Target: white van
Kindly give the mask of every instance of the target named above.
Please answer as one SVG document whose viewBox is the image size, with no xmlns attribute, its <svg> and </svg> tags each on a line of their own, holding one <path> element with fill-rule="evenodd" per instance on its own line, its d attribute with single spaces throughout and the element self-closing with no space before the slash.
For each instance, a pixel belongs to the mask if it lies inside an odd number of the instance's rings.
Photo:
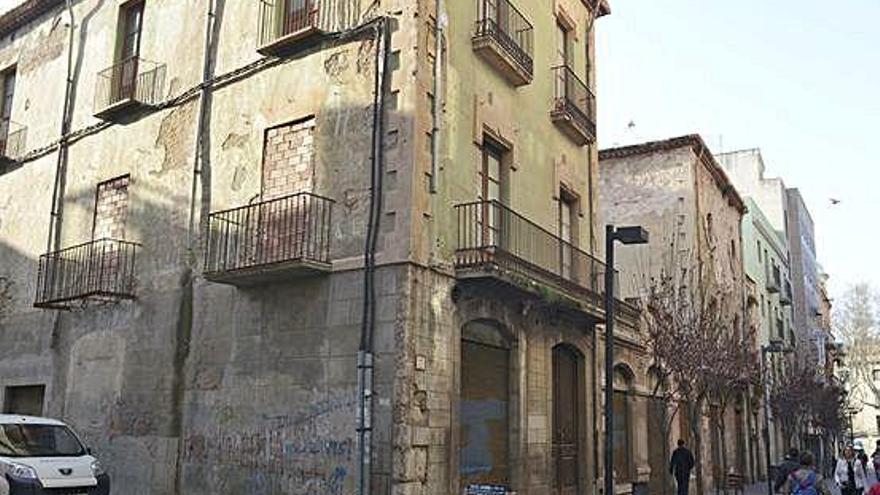
<svg viewBox="0 0 880 495">
<path fill-rule="evenodd" d="M 0 495 L 108 495 L 110 491 L 110 479 L 97 460 L 68 426 L 59 421 L 45 418 L 11 415 L 0 415 Z"/>
</svg>

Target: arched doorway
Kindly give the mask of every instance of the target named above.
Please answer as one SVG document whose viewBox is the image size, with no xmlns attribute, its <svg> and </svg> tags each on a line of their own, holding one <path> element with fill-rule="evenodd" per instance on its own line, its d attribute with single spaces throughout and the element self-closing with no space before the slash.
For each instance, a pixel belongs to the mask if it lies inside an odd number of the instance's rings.
<svg viewBox="0 0 880 495">
<path fill-rule="evenodd" d="M 634 481 L 633 442 L 631 413 L 630 406 L 634 377 L 631 369 L 624 365 L 617 365 L 614 369 L 613 381 L 614 387 L 612 405 L 614 415 L 612 437 L 614 449 L 613 463 L 615 475 L 615 483 L 620 484 L 628 484 Z"/>
<path fill-rule="evenodd" d="M 460 401 L 459 405 L 460 429 L 459 461 L 460 493 L 464 493 L 469 485 L 491 485 L 509 488 L 511 483 L 510 423 L 511 405 L 511 338 L 497 322 L 480 320 L 467 323 L 462 327 L 460 371 Z"/>
<path fill-rule="evenodd" d="M 580 486 L 582 459 L 582 451 L 581 440 L 584 427 L 583 422 L 585 411 L 584 399 L 583 360 L 582 355 L 573 347 L 564 344 L 554 347 L 552 363 L 553 369 L 553 442 L 552 451 L 555 470 L 555 483 L 556 493 L 560 495 L 577 495 L 581 493 Z"/>
</svg>

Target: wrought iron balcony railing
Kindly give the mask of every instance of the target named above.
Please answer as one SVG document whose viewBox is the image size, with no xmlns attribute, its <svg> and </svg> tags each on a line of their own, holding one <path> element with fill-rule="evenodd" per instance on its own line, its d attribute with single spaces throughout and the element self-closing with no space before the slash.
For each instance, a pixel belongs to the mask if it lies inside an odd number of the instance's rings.
<svg viewBox="0 0 880 495">
<path fill-rule="evenodd" d="M 792 303 L 792 287 L 790 282 L 786 280 L 782 289 L 780 293 L 780 303 L 784 306 L 790 306 Z"/>
<path fill-rule="evenodd" d="M 161 101 L 166 71 L 166 65 L 136 57 L 132 57 L 120 61 L 112 66 L 98 73 L 96 84 L 95 103 L 95 114 L 102 118 L 110 116 L 114 112 L 130 105 L 139 105 L 152 106 Z"/>
<path fill-rule="evenodd" d="M 74 302 L 91 300 L 108 301 L 135 298 L 135 269 L 136 257 L 140 244 L 114 239 L 99 239 L 58 251 L 42 255 L 39 261 L 37 289 L 34 307 L 68 309 Z"/>
<path fill-rule="evenodd" d="M 551 112 L 552 119 L 568 134 L 580 144 L 584 144 L 594 141 L 596 137 L 596 124 L 595 118 L 596 112 L 595 97 L 589 88 L 575 73 L 568 65 L 562 65 L 554 68 L 555 90 L 554 106 Z"/>
<path fill-rule="evenodd" d="M 516 85 L 526 84 L 530 81 L 533 73 L 533 26 L 516 8 L 509 0 L 477 0 L 478 16 L 474 37 L 474 46 L 479 51 L 488 50 L 486 53 L 493 65 L 502 64 L 508 65 L 512 62 L 516 67 L 509 67 L 497 66 L 501 70 L 510 69 L 514 72 L 504 74 Z"/>
<path fill-rule="evenodd" d="M 20 157 L 24 155 L 26 148 L 26 142 L 27 128 L 24 126 L 13 121 L 8 121 L 0 123 L 0 160 L 7 161 L 17 161 Z"/>
<path fill-rule="evenodd" d="M 528 278 L 560 287 L 567 292 L 576 294 L 579 299 L 584 295 L 594 300 L 604 292 L 604 281 L 605 265 L 587 253 L 496 201 L 479 201 L 456 205 L 458 235 L 455 265 L 460 270 L 494 271 L 498 269 L 507 270 Z"/>
<path fill-rule="evenodd" d="M 302 271 L 325 271 L 329 269 L 330 259 L 330 231 L 333 200 L 310 193 L 298 193 L 287 196 L 233 209 L 211 213 L 209 217 L 209 228 L 206 251 L 205 269 L 206 277 L 216 281 L 234 283 L 239 280 L 245 283 L 258 282 L 279 274 Z"/>
<path fill-rule="evenodd" d="M 260 9 L 258 51 L 264 54 L 275 54 L 284 48 L 286 44 L 313 34 L 320 32 L 319 19 L 319 2 L 315 0 L 260 0 Z"/>
</svg>

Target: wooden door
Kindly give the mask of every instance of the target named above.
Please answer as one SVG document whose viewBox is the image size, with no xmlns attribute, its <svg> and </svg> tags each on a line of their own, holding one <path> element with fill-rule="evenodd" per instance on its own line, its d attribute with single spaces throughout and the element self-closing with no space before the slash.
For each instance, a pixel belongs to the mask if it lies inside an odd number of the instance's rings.
<svg viewBox="0 0 880 495">
<path fill-rule="evenodd" d="M 556 475 L 556 492 L 560 495 L 574 495 L 579 493 L 580 445 L 580 419 L 582 393 L 579 386 L 578 373 L 579 357 L 573 350 L 563 346 L 557 346 L 553 352 L 553 449 L 553 453 Z"/>
</svg>

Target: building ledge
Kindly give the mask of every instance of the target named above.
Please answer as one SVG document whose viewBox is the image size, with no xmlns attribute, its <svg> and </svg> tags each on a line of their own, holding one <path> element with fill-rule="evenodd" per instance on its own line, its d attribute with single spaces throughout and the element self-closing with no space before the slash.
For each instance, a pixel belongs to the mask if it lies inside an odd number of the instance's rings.
<svg viewBox="0 0 880 495">
<path fill-rule="evenodd" d="M 533 81 L 533 70 L 531 58 L 521 54 L 520 57 L 514 57 L 510 50 L 504 48 L 496 38 L 490 35 L 475 35 L 472 40 L 474 52 L 491 66 L 511 84 L 518 87 L 529 84 Z"/>
<path fill-rule="evenodd" d="M 310 25 L 303 28 L 282 36 L 280 36 L 260 46 L 256 51 L 262 55 L 281 57 L 292 52 L 297 44 L 317 35 L 323 34 L 323 31 L 317 26 Z"/>
<path fill-rule="evenodd" d="M 290 279 L 303 278 L 325 274 L 331 272 L 331 264 L 310 260 L 288 260 L 269 264 L 245 267 L 232 270 L 205 272 L 204 276 L 207 280 L 217 283 L 245 287 L 277 282 Z"/>
</svg>

